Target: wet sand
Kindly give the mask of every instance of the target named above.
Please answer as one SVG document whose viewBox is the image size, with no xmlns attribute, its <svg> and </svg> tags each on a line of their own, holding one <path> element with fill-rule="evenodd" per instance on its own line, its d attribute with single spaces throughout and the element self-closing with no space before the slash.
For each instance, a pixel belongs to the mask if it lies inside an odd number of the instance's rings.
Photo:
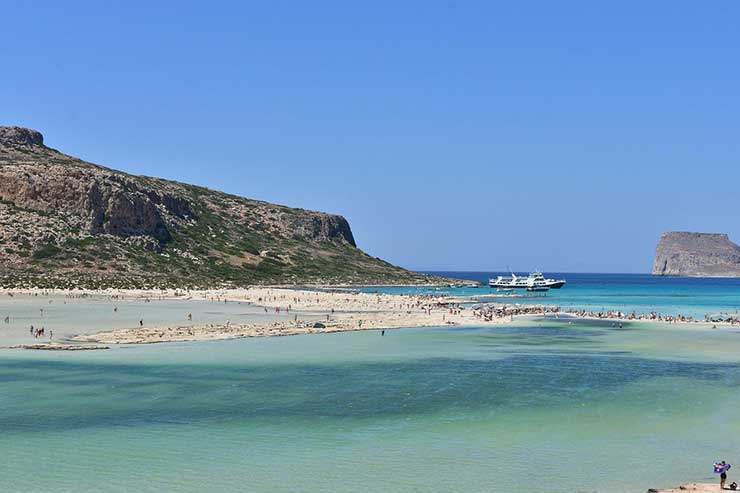
<svg viewBox="0 0 740 493">
<path fill-rule="evenodd" d="M 54 342 L 52 343 L 22 344 L 20 345 L 10 346 L 9 349 L 24 349 L 33 350 L 56 351 L 77 351 L 100 350 L 109 349 L 109 346 L 97 345 L 87 345 L 79 344 L 59 343 Z"/>
</svg>

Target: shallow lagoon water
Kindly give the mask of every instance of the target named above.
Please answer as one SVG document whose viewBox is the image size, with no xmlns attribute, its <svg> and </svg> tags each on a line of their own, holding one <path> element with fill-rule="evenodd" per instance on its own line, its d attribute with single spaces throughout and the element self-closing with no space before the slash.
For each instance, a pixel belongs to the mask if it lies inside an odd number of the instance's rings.
<svg viewBox="0 0 740 493">
<path fill-rule="evenodd" d="M 54 332 L 55 341 L 79 334 L 135 327 L 142 321 L 148 327 L 201 324 L 247 323 L 268 322 L 292 318 L 293 314 L 266 312 L 262 308 L 246 302 L 197 301 L 180 299 L 152 300 L 148 302 L 141 299 L 114 299 L 102 296 L 93 296 L 82 298 L 70 298 L 62 296 L 51 296 L 5 295 L 0 298 L 0 346 L 35 342 L 29 331 L 31 325 L 37 328 L 43 327 Z M 9 323 L 1 322 L 8 315 Z M 192 321 L 187 320 L 188 313 L 192 315 Z M 310 314 L 304 318 L 313 318 Z"/>
<path fill-rule="evenodd" d="M 487 491 L 610 492 L 643 491 L 652 486 L 667 486 L 690 480 L 712 480 L 711 461 L 722 458 L 733 462 L 738 454 L 733 438 L 740 430 L 740 330 L 631 323 L 620 329 L 605 323 L 545 319 L 503 327 L 388 330 L 384 338 L 376 331 L 278 338 L 117 347 L 109 351 L 72 354 L 0 351 L 0 425 L 5 491 Z"/>
</svg>

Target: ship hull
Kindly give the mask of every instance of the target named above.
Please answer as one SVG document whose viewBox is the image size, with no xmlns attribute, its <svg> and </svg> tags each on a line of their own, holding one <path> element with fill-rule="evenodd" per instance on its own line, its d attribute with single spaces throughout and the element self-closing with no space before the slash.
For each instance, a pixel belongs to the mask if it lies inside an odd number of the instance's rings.
<svg viewBox="0 0 740 493">
<path fill-rule="evenodd" d="M 540 287 L 550 289 L 560 289 L 566 284 L 566 280 L 558 280 L 547 282 L 539 282 L 533 285 L 525 282 L 513 283 L 504 281 L 502 282 L 492 279 L 489 282 L 489 287 L 501 289 L 527 289 L 531 287 Z"/>
</svg>

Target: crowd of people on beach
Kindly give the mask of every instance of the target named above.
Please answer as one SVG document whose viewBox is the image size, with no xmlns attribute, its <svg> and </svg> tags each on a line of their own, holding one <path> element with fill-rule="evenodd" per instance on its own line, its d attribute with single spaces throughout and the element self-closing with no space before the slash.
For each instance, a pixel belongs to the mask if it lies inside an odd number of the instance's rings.
<svg viewBox="0 0 740 493">
<path fill-rule="evenodd" d="M 705 315 L 705 322 L 721 322 L 728 323 L 731 325 L 736 325 L 736 324 L 740 325 L 740 315 L 735 315 L 723 314 L 721 315 Z"/>
<path fill-rule="evenodd" d="M 630 314 L 617 310 L 607 310 L 603 309 L 598 312 L 583 310 L 566 310 L 564 313 L 582 318 L 613 319 L 631 321 L 656 321 L 670 323 L 690 323 L 702 321 L 690 316 L 681 314 L 675 315 L 667 315 L 652 311 L 648 313 L 638 313 L 633 310 Z M 703 322 L 710 323 L 716 323 L 723 322 L 731 325 L 740 324 L 740 315 L 723 314 L 719 315 L 710 315 L 708 314 L 704 316 Z"/>
<path fill-rule="evenodd" d="M 496 318 L 509 318 L 513 320 L 513 316 L 526 315 L 542 315 L 553 314 L 557 315 L 560 311 L 560 307 L 550 307 L 534 305 L 482 305 L 474 308 L 472 313 L 474 317 L 478 318 L 484 321 L 491 321 Z"/>
<path fill-rule="evenodd" d="M 687 322 L 695 322 L 694 317 L 686 316 L 680 314 L 675 316 L 671 315 L 664 315 L 654 311 L 646 314 L 633 311 L 629 314 L 616 310 L 607 310 L 603 309 L 598 312 L 582 310 L 566 310 L 565 313 L 582 318 L 610 319 L 614 319 L 632 321 L 642 321 L 646 320 L 659 321 L 670 323 Z"/>
</svg>

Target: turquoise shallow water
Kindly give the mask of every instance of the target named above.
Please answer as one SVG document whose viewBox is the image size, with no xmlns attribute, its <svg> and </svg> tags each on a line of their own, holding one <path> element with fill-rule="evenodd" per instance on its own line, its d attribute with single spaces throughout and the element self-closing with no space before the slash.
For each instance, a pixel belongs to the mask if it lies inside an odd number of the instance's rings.
<svg viewBox="0 0 740 493">
<path fill-rule="evenodd" d="M 0 483 L 3 491 L 309 491 L 368 492 L 453 491 L 633 492 L 690 481 L 713 481 L 712 460 L 738 461 L 735 437 L 740 433 L 740 328 L 628 323 L 621 330 L 606 322 L 542 319 L 505 326 L 395 330 L 382 337 L 376 331 L 295 337 L 117 347 L 107 351 L 69 354 L 0 350 Z M 266 315 L 250 305 L 176 302 L 121 302 L 116 313 L 106 300 L 52 301 L 19 297 L 0 300 L 0 313 L 11 313 L 11 323 L 0 327 L 2 343 L 28 337 L 26 323 L 46 323 L 62 334 L 132 325 L 142 316 L 150 324 L 179 324 L 190 311 L 198 323 L 256 320 Z M 740 302 L 740 284 L 736 281 L 659 280 L 655 283 L 632 276 L 612 278 L 611 286 L 601 275 L 569 276 L 569 285 L 555 295 L 561 305 L 610 307 L 634 303 L 666 313 L 732 311 Z"/>
<path fill-rule="evenodd" d="M 691 480 L 711 480 L 710 461 L 737 455 L 734 438 L 740 431 L 740 331 L 630 324 L 619 330 L 607 324 L 546 320 L 510 327 L 421 329 L 391 331 L 383 338 L 377 332 L 128 347 L 102 352 L 68 354 L 1 351 L 0 361 L 0 453 L 3 458 L 3 487 L 9 491 L 520 491 L 525 483 L 530 491 L 644 491 L 647 487 Z"/>
</svg>

